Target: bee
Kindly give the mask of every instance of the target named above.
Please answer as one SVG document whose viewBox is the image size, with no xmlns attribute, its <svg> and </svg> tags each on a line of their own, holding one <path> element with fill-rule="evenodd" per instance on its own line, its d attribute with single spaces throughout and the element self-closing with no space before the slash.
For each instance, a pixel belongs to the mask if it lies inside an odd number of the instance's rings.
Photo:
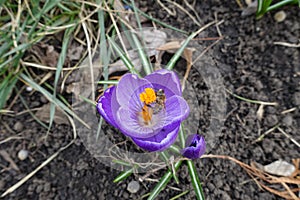
<svg viewBox="0 0 300 200">
<path fill-rule="evenodd" d="M 164 109 L 165 109 L 165 105 L 166 97 L 163 89 L 160 89 L 155 92 L 155 99 L 153 102 L 147 103 L 144 102 L 143 109 L 142 107 L 142 112 L 140 113 L 143 120 L 143 123 L 146 125 L 150 125 L 152 122 L 152 116 L 160 112 Z"/>
<path fill-rule="evenodd" d="M 154 103 L 150 105 L 147 106 L 150 106 L 152 108 L 153 112 L 153 114 L 157 114 L 158 113 L 162 110 L 165 109 L 165 105 L 166 97 L 163 89 L 159 89 L 155 94 L 156 94 L 156 99 Z"/>
</svg>

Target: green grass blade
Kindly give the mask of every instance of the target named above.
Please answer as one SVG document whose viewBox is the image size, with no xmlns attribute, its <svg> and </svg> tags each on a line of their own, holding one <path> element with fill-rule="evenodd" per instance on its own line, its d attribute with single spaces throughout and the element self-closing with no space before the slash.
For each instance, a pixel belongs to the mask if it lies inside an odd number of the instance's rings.
<svg viewBox="0 0 300 200">
<path fill-rule="evenodd" d="M 112 160 L 113 163 L 116 163 L 124 166 L 131 167 L 132 167 L 132 164 L 124 161 L 122 160 Z"/>
<path fill-rule="evenodd" d="M 153 70 L 152 66 L 148 57 L 145 53 L 143 49 L 145 49 L 142 47 L 145 47 L 145 42 L 144 44 L 143 38 L 144 38 L 141 24 L 137 9 L 136 8 L 134 1 L 135 0 L 131 0 L 131 4 L 133 8 L 137 22 L 141 34 L 142 42 L 142 46 L 138 39 L 136 35 L 133 33 L 132 32 L 132 37 L 136 46 L 137 47 L 140 58 L 141 59 L 144 70 L 147 75 L 153 72 Z M 145 50 L 147 51 L 146 48 Z"/>
<path fill-rule="evenodd" d="M 96 135 L 96 142 L 98 142 L 99 137 L 101 133 L 103 121 L 103 116 L 102 118 L 101 116 L 99 121 L 97 130 Z"/>
<path fill-rule="evenodd" d="M 203 200 L 205 199 L 204 196 L 200 180 L 199 179 L 196 169 L 192 160 L 187 160 L 188 169 L 192 182 L 192 184 L 194 188 L 194 190 L 196 194 L 197 200 Z"/>
<path fill-rule="evenodd" d="M 172 70 L 175 65 L 177 61 L 180 57 L 190 41 L 200 32 L 198 31 L 193 33 L 184 41 L 184 43 L 182 45 L 176 52 L 169 62 L 167 63 L 166 68 L 166 69 L 171 70 Z"/>
<path fill-rule="evenodd" d="M 170 150 L 175 153 L 181 155 L 180 152 L 180 148 L 174 144 L 170 146 L 169 149 Z"/>
<path fill-rule="evenodd" d="M 170 180 L 173 175 L 172 171 L 170 170 L 168 170 L 168 171 L 159 181 L 156 185 L 155 187 L 150 194 L 150 197 L 149 195 L 148 200 L 154 200 L 161 191 L 165 188 L 167 184 Z M 181 160 L 175 163 L 175 170 L 177 171 L 180 166 L 181 166 L 182 162 Z"/>
<path fill-rule="evenodd" d="M 117 183 L 125 179 L 130 176 L 133 172 L 134 169 L 132 168 L 128 170 L 120 173 L 113 181 L 115 183 Z"/>
<path fill-rule="evenodd" d="M 268 12 L 279 8 L 286 5 L 291 4 L 299 4 L 300 6 L 300 0 L 284 0 L 280 1 L 274 4 L 267 7 L 266 12 Z"/>
<path fill-rule="evenodd" d="M 22 96 L 20 96 L 20 99 L 22 103 L 29 112 L 29 113 L 33 118 L 34 119 L 42 126 L 46 129 L 48 129 L 48 126 L 37 118 L 32 111 L 31 111 L 26 102 Z"/>
<path fill-rule="evenodd" d="M 236 98 L 243 101 L 256 104 L 265 105 L 276 106 L 279 104 L 276 102 L 267 102 L 256 100 L 248 99 L 244 97 L 242 97 L 238 95 L 237 95 L 232 92 L 228 90 L 225 91 L 227 92 Z"/>
<path fill-rule="evenodd" d="M 8 98 L 9 98 L 12 91 L 15 86 L 15 85 L 17 81 L 18 80 L 16 76 L 14 76 L 11 74 L 10 74 L 1 82 L 0 87 L 0 98 L 1 96 L 0 103 L 0 109 L 2 109 L 5 105 Z"/>
<path fill-rule="evenodd" d="M 36 29 L 37 26 L 39 22 L 41 17 L 55 6 L 61 1 L 59 0 L 47 0 L 44 5 L 44 6 L 41 11 L 37 12 L 37 15 L 35 15 L 35 20 L 33 24 L 32 26 L 31 24 L 31 28 L 28 33 L 28 37 L 31 38 L 32 35 Z"/>
<path fill-rule="evenodd" d="M 108 36 L 107 35 L 108 40 L 112 46 L 112 47 L 117 53 L 118 54 L 125 65 L 129 70 L 131 73 L 139 75 L 139 74 L 134 67 L 134 66 L 130 60 L 113 40 Z"/>
<path fill-rule="evenodd" d="M 185 146 L 185 139 L 186 137 L 183 124 L 182 122 L 180 126 L 179 136 L 181 148 L 184 148 Z"/>
<path fill-rule="evenodd" d="M 147 75 L 153 72 L 153 70 L 152 65 L 151 65 L 147 55 L 145 53 L 143 49 L 143 47 L 140 42 L 136 35 L 133 33 L 132 32 L 132 37 L 138 51 L 139 56 L 142 62 L 143 67 Z"/>
<path fill-rule="evenodd" d="M 101 81 L 96 82 L 99 84 L 106 84 L 117 85 L 119 81 L 115 80 L 103 80 Z"/>
<path fill-rule="evenodd" d="M 73 32 L 75 27 L 71 27 L 73 28 L 66 29 L 65 32 L 63 39 L 62 49 L 59 57 L 56 69 L 55 78 L 53 86 L 53 98 L 56 98 L 56 93 L 58 81 L 60 77 L 61 73 L 65 60 L 67 56 L 67 50 L 70 39 L 70 37 Z M 54 120 L 55 112 L 55 104 L 53 103 L 51 103 L 50 108 L 50 115 L 48 131 L 49 132 Z"/>
<path fill-rule="evenodd" d="M 185 195 L 191 191 L 188 190 L 186 191 L 185 191 L 171 198 L 170 200 L 175 200 Z"/>
<path fill-rule="evenodd" d="M 39 85 L 30 78 L 24 74 L 22 72 L 19 77 L 29 84 L 32 88 L 42 93 L 49 101 L 53 103 L 57 106 L 61 108 L 62 110 L 66 112 L 71 116 L 72 116 L 85 126 L 88 128 L 90 128 L 91 127 L 87 124 L 77 115 L 68 107 L 58 99 L 53 97 L 53 95 L 45 89 Z"/>
</svg>

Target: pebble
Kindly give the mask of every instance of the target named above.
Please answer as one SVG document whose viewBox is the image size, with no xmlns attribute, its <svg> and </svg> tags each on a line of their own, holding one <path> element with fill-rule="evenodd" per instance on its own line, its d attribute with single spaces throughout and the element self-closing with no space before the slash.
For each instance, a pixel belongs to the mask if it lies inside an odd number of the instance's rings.
<svg viewBox="0 0 300 200">
<path fill-rule="evenodd" d="M 30 92 L 34 89 L 32 87 L 28 86 L 27 85 L 26 90 L 28 92 Z"/>
<path fill-rule="evenodd" d="M 21 149 L 18 153 L 18 155 L 17 155 L 20 161 L 21 160 L 25 160 L 28 156 L 29 152 L 26 150 L 25 149 Z"/>
<path fill-rule="evenodd" d="M 275 13 L 274 18 L 277 22 L 281 22 L 285 20 L 286 18 L 286 13 L 283 11 L 277 11 L 279 12 Z"/>
<path fill-rule="evenodd" d="M 0 180 L 0 190 L 2 190 L 4 188 L 5 184 L 6 183 L 2 180 Z"/>
<path fill-rule="evenodd" d="M 278 119 L 276 115 L 272 114 L 270 115 L 268 115 L 265 120 L 265 125 L 270 126 L 268 127 L 273 127 L 274 126 L 278 123 Z"/>
<path fill-rule="evenodd" d="M 288 115 L 284 117 L 282 121 L 284 125 L 285 124 L 287 126 L 291 126 L 293 122 L 293 117 L 290 115 Z"/>
<path fill-rule="evenodd" d="M 130 193 L 134 193 L 138 192 L 139 188 L 140 190 L 140 186 L 139 182 L 136 181 L 132 181 L 128 184 L 127 189 Z"/>
<path fill-rule="evenodd" d="M 44 104 L 48 103 L 48 99 L 44 96 L 41 96 L 40 99 L 40 101 Z"/>
<path fill-rule="evenodd" d="M 300 92 L 296 92 L 295 94 L 294 92 L 293 98 L 294 104 L 298 106 L 300 105 Z"/>
<path fill-rule="evenodd" d="M 24 127 L 22 123 L 19 121 L 18 121 L 14 124 L 13 129 L 17 132 L 21 132 L 22 131 Z"/>
<path fill-rule="evenodd" d="M 35 192 L 37 193 L 41 193 L 43 189 L 43 185 L 38 185 L 36 188 Z"/>
<path fill-rule="evenodd" d="M 51 189 L 51 184 L 47 182 L 48 183 L 45 183 L 44 187 L 44 191 L 47 192 L 49 192 Z"/>
<path fill-rule="evenodd" d="M 268 172 L 269 173 L 274 174 L 278 176 L 291 176 L 296 169 L 295 166 L 283 160 L 278 160 L 276 161 L 264 166 L 264 171 Z"/>
<path fill-rule="evenodd" d="M 260 80 L 259 80 L 255 82 L 255 85 L 256 89 L 260 91 L 262 89 L 263 89 L 264 86 Z"/>
<path fill-rule="evenodd" d="M 130 198 L 129 197 L 129 194 L 125 191 L 123 194 L 123 198 L 126 199 Z"/>
</svg>

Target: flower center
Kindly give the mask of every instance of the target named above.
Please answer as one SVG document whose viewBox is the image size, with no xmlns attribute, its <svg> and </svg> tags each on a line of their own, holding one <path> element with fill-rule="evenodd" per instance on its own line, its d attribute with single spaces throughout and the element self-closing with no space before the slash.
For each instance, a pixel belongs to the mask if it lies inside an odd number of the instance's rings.
<svg viewBox="0 0 300 200">
<path fill-rule="evenodd" d="M 148 105 L 154 102 L 155 102 L 156 98 L 156 95 L 154 89 L 150 88 L 145 88 L 144 93 L 143 91 L 140 95 L 140 100 L 144 103 Z"/>
<path fill-rule="evenodd" d="M 155 89 L 149 88 L 145 88 L 144 92 L 140 93 L 140 99 L 144 104 L 141 113 L 140 113 L 143 120 L 142 121 L 144 125 L 150 125 L 151 123 L 152 118 L 153 114 L 153 111 L 150 105 L 151 104 L 156 101 L 156 94 L 154 90 Z"/>
</svg>

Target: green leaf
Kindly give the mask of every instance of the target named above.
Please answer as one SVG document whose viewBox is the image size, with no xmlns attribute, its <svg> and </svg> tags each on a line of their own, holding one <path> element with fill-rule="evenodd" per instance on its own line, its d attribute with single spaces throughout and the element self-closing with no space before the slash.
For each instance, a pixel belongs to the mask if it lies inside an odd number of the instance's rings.
<svg viewBox="0 0 300 200">
<path fill-rule="evenodd" d="M 117 80 L 102 80 L 104 81 L 99 81 L 96 83 L 101 84 L 106 84 L 117 85 L 119 81 Z"/>
<path fill-rule="evenodd" d="M 114 41 L 108 36 L 107 37 L 107 38 L 109 41 L 112 47 L 117 53 L 118 54 L 125 65 L 129 70 L 131 73 L 139 75 L 139 74 L 134 67 L 134 66 L 130 60 Z"/>
<path fill-rule="evenodd" d="M 202 188 L 201 183 L 198 176 L 197 171 L 192 160 L 187 160 L 187 162 L 189 174 L 191 178 L 192 184 L 194 188 L 194 190 L 196 194 L 197 200 L 203 200 L 205 199 L 204 196 Z"/>
<path fill-rule="evenodd" d="M 15 75 L 11 74 L 8 75 L 8 76 L 4 78 L 0 85 L 0 98 L 1 96 L 0 105 L 0 110 L 4 107 L 7 100 L 10 96 L 13 88 L 14 88 L 17 81 L 18 80 Z"/>
<path fill-rule="evenodd" d="M 68 107 L 58 99 L 53 97 L 54 96 L 45 89 L 39 85 L 30 78 L 24 74 L 22 72 L 19 77 L 29 84 L 31 87 L 40 92 L 51 102 L 55 104 L 56 106 L 60 107 L 63 111 L 67 112 L 70 116 L 72 116 L 85 126 L 88 128 L 90 128 L 91 127 L 87 124 L 77 115 Z"/>
<path fill-rule="evenodd" d="M 128 170 L 120 173 L 113 181 L 115 183 L 119 182 L 125 179 L 130 176 L 133 172 L 134 169 L 132 168 Z"/>
<path fill-rule="evenodd" d="M 216 22 L 213 22 L 209 23 L 201 28 L 197 31 L 193 33 L 184 41 L 182 45 L 173 56 L 169 62 L 167 63 L 166 68 L 166 69 L 171 70 L 172 70 L 175 65 L 177 61 L 180 57 L 184 50 L 188 44 L 195 36 L 201 32 L 206 28 L 215 23 Z"/>
<path fill-rule="evenodd" d="M 62 71 L 65 60 L 67 56 L 67 50 L 70 39 L 70 37 L 73 32 L 75 28 L 76 27 L 72 27 L 65 30 L 63 41 L 62 48 L 58 61 L 56 69 L 55 78 L 53 86 L 53 97 L 56 98 L 56 93 L 58 81 L 61 75 L 61 71 Z M 51 126 L 52 126 L 55 114 L 55 104 L 53 103 L 51 103 L 50 108 L 50 115 L 48 131 L 47 134 L 50 130 Z"/>
<path fill-rule="evenodd" d="M 141 59 L 143 67 L 147 75 L 153 72 L 153 70 L 152 65 L 151 65 L 147 55 L 145 53 L 143 49 L 143 47 L 139 41 L 137 37 L 134 33 L 132 33 L 132 37 L 138 51 L 140 59 Z"/>
<path fill-rule="evenodd" d="M 149 198 L 148 196 L 148 200 L 154 200 L 161 191 L 165 188 L 167 184 L 170 180 L 172 178 L 173 174 L 171 170 L 168 170 L 168 171 L 159 181 L 156 185 L 154 189 L 151 192 Z M 175 170 L 177 171 L 181 165 L 182 164 L 182 160 L 181 160 L 175 163 Z"/>
</svg>

